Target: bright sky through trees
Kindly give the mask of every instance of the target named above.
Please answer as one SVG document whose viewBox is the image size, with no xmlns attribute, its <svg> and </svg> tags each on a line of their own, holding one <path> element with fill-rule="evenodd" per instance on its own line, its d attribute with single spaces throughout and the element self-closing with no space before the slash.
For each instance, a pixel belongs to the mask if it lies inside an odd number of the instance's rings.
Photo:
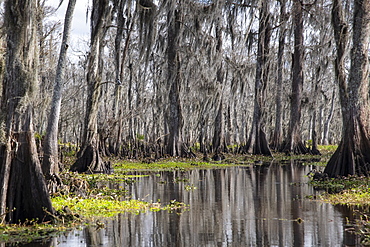
<svg viewBox="0 0 370 247">
<path fill-rule="evenodd" d="M 74 53 L 71 55 L 77 55 L 75 56 L 81 55 L 81 51 L 86 51 L 90 33 L 89 20 L 87 13 L 88 9 L 91 4 L 90 0 L 80 0 L 76 2 L 76 5 L 72 22 L 71 39 L 71 48 L 73 48 L 68 51 Z M 63 2 L 59 8 L 56 12 L 51 18 L 52 20 L 59 21 L 63 25 L 66 9 L 68 5 L 69 0 L 63 0 Z M 60 0 L 48 0 L 46 4 L 53 7 L 57 8 L 59 4 Z"/>
</svg>

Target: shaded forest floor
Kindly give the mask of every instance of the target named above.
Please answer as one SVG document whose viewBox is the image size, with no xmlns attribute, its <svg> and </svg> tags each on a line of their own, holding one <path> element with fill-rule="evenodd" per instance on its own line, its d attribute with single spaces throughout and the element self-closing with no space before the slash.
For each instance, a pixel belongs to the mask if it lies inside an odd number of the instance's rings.
<svg viewBox="0 0 370 247">
<path fill-rule="evenodd" d="M 28 242 L 46 239 L 70 230 L 85 224 L 93 225 L 99 228 L 104 228 L 103 218 L 111 217 L 119 213 L 126 212 L 138 214 L 150 211 L 166 210 L 170 212 L 180 213 L 189 207 L 183 203 L 175 201 L 165 202 L 147 202 L 139 200 L 133 200 L 122 185 L 133 183 L 138 176 L 145 176 L 146 171 L 154 172 L 159 171 L 183 171 L 191 169 L 216 169 L 231 166 L 247 166 L 268 165 L 274 162 L 284 165 L 293 164 L 310 165 L 319 171 L 323 170 L 330 157 L 335 150 L 336 146 L 319 146 L 321 156 L 302 155 L 296 156 L 289 156 L 279 153 L 275 153 L 273 158 L 264 156 L 248 155 L 224 154 L 221 160 L 215 161 L 211 158 L 207 160 L 199 153 L 195 159 L 167 158 L 154 161 L 146 159 L 140 160 L 121 160 L 113 158 L 108 158 L 114 165 L 114 174 L 82 174 L 67 172 L 69 166 L 75 159 L 73 155 L 64 154 L 65 171 L 60 174 L 64 185 L 59 192 L 51 195 L 53 205 L 57 212 L 53 222 L 49 222 L 45 224 L 38 224 L 32 220 L 24 224 L 14 225 L 0 224 L 0 242 L 14 243 L 21 242 Z M 370 221 L 367 216 L 370 204 L 370 178 L 360 177 L 350 177 L 339 179 L 332 179 L 310 180 L 311 184 L 323 193 L 315 197 L 307 195 L 308 199 L 319 200 L 334 204 L 345 204 L 356 208 L 355 212 L 360 216 L 353 227 L 354 232 L 363 236 L 365 244 L 370 241 Z M 196 189 L 187 185 L 186 190 Z M 107 186 L 114 183 L 118 186 Z M 184 182 L 178 177 L 178 182 Z"/>
</svg>

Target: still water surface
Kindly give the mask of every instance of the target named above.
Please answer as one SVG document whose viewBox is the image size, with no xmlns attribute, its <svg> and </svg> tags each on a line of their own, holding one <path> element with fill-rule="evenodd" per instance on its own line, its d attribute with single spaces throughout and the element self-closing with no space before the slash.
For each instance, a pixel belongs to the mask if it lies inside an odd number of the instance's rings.
<svg viewBox="0 0 370 247">
<path fill-rule="evenodd" d="M 63 247 L 100 246 L 108 247 L 119 246 L 249 246 L 360 246 L 356 237 L 346 231 L 346 222 L 352 218 L 352 212 L 345 207 L 338 207 L 308 199 L 308 195 L 315 195 L 316 191 L 306 183 L 308 179 L 306 175 L 313 167 L 297 164 L 292 162 L 284 165 L 278 164 L 259 165 L 252 167 L 235 167 L 223 169 L 182 171 L 147 173 L 149 176 L 137 178 L 137 182 L 130 185 L 121 185 L 127 188 L 133 199 L 141 199 L 151 202 L 155 202 L 159 200 L 165 204 L 172 200 L 183 202 L 190 205 L 188 210 L 178 214 L 165 211 L 144 213 L 139 215 L 122 214 L 106 222 L 106 228 L 98 230 L 92 227 L 87 227 L 81 230 L 76 230 L 57 238 L 48 243 L 40 244 L 34 243 L 27 246 L 59 246 Z"/>
</svg>

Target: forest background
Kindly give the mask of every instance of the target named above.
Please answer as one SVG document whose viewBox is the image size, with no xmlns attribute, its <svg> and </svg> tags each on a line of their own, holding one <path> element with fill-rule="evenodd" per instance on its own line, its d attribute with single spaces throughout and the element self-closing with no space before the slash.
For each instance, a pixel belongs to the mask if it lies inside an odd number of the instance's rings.
<svg viewBox="0 0 370 247">
<path fill-rule="evenodd" d="M 246 143 L 251 129 L 253 117 L 259 22 L 258 18 L 259 12 L 258 3 L 197 2 L 191 1 L 182 3 L 182 19 L 176 44 L 181 75 L 179 79 L 179 104 L 181 108 L 181 140 L 189 147 L 196 146 L 202 150 L 206 147 L 210 152 L 222 144 L 222 149 L 235 147 Z M 117 12 L 112 17 L 112 22 L 107 30 L 102 58 L 102 79 L 98 130 L 102 147 L 110 147 L 110 151 L 104 148 L 104 152 L 118 154 L 124 145 L 136 146 L 140 144 L 155 145 L 168 134 L 169 86 L 167 77 L 168 63 L 167 14 L 169 8 L 176 8 L 176 4 L 158 3 L 152 8 L 142 8 L 146 4 L 126 1 L 123 12 L 123 23 L 118 24 Z M 340 108 L 333 64 L 336 56 L 331 24 L 331 2 L 316 2 L 313 4 L 306 4 L 303 12 L 304 26 L 303 38 L 304 42 L 304 82 L 303 86 L 301 136 L 310 145 L 314 129 L 317 133 L 317 140 L 319 144 L 339 143 L 341 132 Z M 289 125 L 292 75 L 292 56 L 294 52 L 293 21 L 291 14 L 292 2 L 282 2 L 269 2 L 270 41 L 266 58 L 269 67 L 265 84 L 263 114 L 263 127 L 269 141 L 273 139 L 275 131 L 280 132 L 278 143 L 287 135 Z M 87 56 L 89 51 L 79 50 L 71 44 L 69 50 L 78 55 L 70 59 L 67 64 L 60 123 L 59 138 L 61 142 L 77 144 L 82 143 L 86 100 L 88 94 L 86 78 Z M 36 108 L 40 112 L 35 123 L 37 133 L 45 133 L 55 74 L 61 35 L 61 23 L 48 22 L 45 18 L 41 53 L 45 53 L 40 90 L 41 96 Z M 283 48 L 282 60 L 278 68 L 278 55 L 279 43 Z M 121 43 L 117 49 L 116 38 L 118 30 L 122 32 Z M 220 141 L 216 141 L 217 129 L 223 131 Z M 282 19 L 281 11 L 288 11 Z M 127 151 L 126 155 L 136 156 Z M 277 96 L 281 102 L 276 104 Z M 123 83 L 118 85 L 117 78 Z"/>
</svg>

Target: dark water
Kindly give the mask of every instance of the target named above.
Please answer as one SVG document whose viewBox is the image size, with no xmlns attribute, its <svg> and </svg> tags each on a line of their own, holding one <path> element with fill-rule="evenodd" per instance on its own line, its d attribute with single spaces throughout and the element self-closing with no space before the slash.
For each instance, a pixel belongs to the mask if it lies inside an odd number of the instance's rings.
<svg viewBox="0 0 370 247">
<path fill-rule="evenodd" d="M 146 201 L 167 203 L 171 200 L 176 200 L 190 205 L 189 210 L 178 214 L 165 211 L 144 213 L 139 215 L 125 214 L 119 215 L 112 220 L 106 222 L 106 228 L 100 229 L 89 227 L 71 232 L 65 236 L 58 237 L 43 245 L 35 243 L 28 246 L 133 246 L 314 246 L 361 246 L 355 244 L 360 241 L 346 231 L 347 223 L 352 217 L 351 211 L 345 207 L 338 207 L 308 199 L 307 195 L 316 195 L 314 189 L 306 183 L 308 179 L 306 175 L 313 167 L 290 163 L 285 165 L 274 164 L 251 167 L 237 167 L 213 170 L 200 170 L 151 173 L 148 177 L 137 178 L 137 182 L 130 185 L 123 185 L 130 191 L 133 199 L 142 199 Z M 188 188 L 195 185 L 196 189 Z"/>
</svg>

